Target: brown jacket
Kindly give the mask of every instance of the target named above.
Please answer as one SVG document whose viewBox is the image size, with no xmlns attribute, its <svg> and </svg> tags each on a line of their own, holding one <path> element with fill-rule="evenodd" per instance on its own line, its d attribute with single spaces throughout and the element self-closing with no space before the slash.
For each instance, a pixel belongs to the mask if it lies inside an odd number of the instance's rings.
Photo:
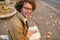
<svg viewBox="0 0 60 40">
<path fill-rule="evenodd" d="M 8 21 L 6 25 L 6 26 L 8 30 L 9 31 L 6 31 L 8 35 L 9 39 L 10 40 L 28 40 L 28 37 L 26 36 L 28 28 L 28 24 L 27 23 L 25 24 L 20 16 L 20 13 L 16 13 L 16 14 L 9 18 L 3 19 L 0 20 L 7 20 Z M 2 26 L 3 25 L 0 26 L 1 28 Z M 4 23 L 4 22 L 3 21 L 3 23 Z M 2 34 L 2 33 L 1 32 L 1 34 Z"/>
<path fill-rule="evenodd" d="M 22 19 L 21 16 L 20 12 L 19 14 L 18 12 L 17 14 L 12 17 L 14 18 L 11 18 L 9 23 L 10 23 L 13 24 L 9 27 L 9 31 L 8 32 L 10 40 L 28 40 L 27 36 L 26 36 L 28 28 L 28 24 L 27 23 L 25 24 Z M 10 25 L 11 24 L 9 24 L 9 25 Z"/>
</svg>

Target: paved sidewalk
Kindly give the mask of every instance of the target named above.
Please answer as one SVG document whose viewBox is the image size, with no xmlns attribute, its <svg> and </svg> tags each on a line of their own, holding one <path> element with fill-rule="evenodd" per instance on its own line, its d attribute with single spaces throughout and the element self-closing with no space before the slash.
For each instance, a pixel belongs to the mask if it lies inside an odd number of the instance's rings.
<svg viewBox="0 0 60 40">
<path fill-rule="evenodd" d="M 48 5 L 44 4 L 44 2 L 38 1 L 37 0 L 37 5 L 36 9 L 33 13 L 29 21 L 30 21 L 29 24 L 29 26 L 37 25 L 40 33 L 41 33 L 41 40 L 60 40 L 60 31 L 59 33 L 60 27 L 60 15 L 59 17 L 60 14 L 51 9 Z"/>
</svg>

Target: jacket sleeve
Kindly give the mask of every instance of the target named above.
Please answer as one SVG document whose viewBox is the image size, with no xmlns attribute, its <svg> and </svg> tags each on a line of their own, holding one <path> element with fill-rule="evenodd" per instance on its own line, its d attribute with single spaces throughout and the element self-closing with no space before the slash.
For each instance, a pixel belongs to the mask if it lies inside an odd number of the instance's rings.
<svg viewBox="0 0 60 40">
<path fill-rule="evenodd" d="M 24 34 L 23 35 L 24 30 L 23 26 L 20 20 L 16 17 L 14 17 L 11 21 L 12 26 L 9 28 L 11 30 L 9 31 L 11 35 L 14 40 L 16 39 L 17 40 L 24 40 L 25 39 Z"/>
</svg>

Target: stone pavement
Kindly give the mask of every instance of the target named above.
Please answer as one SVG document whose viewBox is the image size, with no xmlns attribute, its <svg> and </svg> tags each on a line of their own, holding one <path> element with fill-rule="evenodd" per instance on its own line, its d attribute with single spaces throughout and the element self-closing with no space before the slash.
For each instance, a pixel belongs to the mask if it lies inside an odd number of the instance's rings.
<svg viewBox="0 0 60 40">
<path fill-rule="evenodd" d="M 55 12 L 55 11 L 50 8 L 49 7 L 48 5 L 44 4 L 45 3 L 38 0 L 36 3 L 37 3 L 36 9 L 33 13 L 30 19 L 29 26 L 37 25 L 40 33 L 41 33 L 41 40 L 60 40 L 60 31 L 59 33 L 60 27 L 60 15 L 59 17 L 60 13 Z"/>
<path fill-rule="evenodd" d="M 39 1 L 41 0 L 36 0 L 36 5 L 37 3 L 36 8 L 37 9 L 33 12 L 32 16 L 28 19 L 29 27 L 36 25 L 37 25 L 38 28 L 40 33 L 41 33 L 41 40 L 60 40 L 60 30 L 59 32 L 60 28 L 60 15 L 59 17 L 60 13 L 56 12 L 50 8 L 48 8 L 50 7 L 45 4 L 44 3 L 44 2 Z"/>
</svg>

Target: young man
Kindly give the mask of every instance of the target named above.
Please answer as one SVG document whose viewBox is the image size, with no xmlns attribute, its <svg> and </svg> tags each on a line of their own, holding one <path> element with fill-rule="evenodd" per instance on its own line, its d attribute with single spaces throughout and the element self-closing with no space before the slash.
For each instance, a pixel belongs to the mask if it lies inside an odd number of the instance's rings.
<svg viewBox="0 0 60 40">
<path fill-rule="evenodd" d="M 16 27 L 12 27 L 14 28 L 9 30 L 11 35 L 10 37 L 14 40 L 29 40 L 27 36 L 28 26 L 27 22 L 27 18 L 30 17 L 30 16 L 33 10 L 34 12 L 35 8 L 36 5 L 34 0 L 20 0 L 20 1 L 16 3 L 15 7 L 17 11 L 17 12 L 16 16 L 18 16 L 14 18 L 16 18 L 15 20 L 12 20 L 16 22 L 13 22 L 15 26 Z M 20 19 L 16 19 L 18 18 Z M 16 21 L 16 20 L 17 20 L 18 21 Z M 15 31 L 12 31 L 13 30 Z M 28 36 L 29 36 L 29 35 L 28 34 Z"/>
</svg>

